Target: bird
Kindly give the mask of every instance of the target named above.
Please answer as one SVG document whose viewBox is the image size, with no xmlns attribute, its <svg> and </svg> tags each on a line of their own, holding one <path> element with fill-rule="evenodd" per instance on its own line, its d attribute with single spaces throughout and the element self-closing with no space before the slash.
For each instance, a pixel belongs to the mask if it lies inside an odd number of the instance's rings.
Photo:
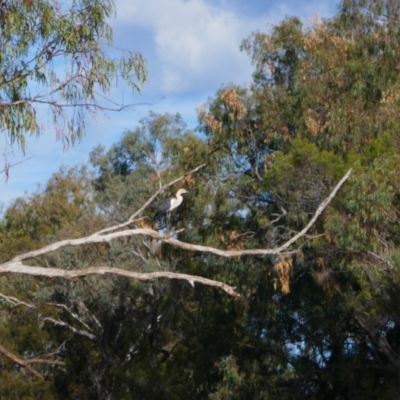
<svg viewBox="0 0 400 400">
<path fill-rule="evenodd" d="M 171 212 L 177 208 L 182 203 L 183 199 L 182 194 L 188 193 L 188 191 L 184 189 L 179 189 L 176 194 L 175 197 L 171 197 L 164 201 L 159 207 L 153 218 L 155 221 L 166 216 L 168 219 L 170 216 Z"/>
</svg>

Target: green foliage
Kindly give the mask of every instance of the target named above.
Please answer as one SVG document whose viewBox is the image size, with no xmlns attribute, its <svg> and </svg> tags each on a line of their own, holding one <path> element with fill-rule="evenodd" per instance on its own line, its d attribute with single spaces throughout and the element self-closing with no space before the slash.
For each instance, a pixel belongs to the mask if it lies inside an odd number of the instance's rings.
<svg viewBox="0 0 400 400">
<path fill-rule="evenodd" d="M 41 134 L 41 124 L 37 116 L 37 107 L 43 104 L 47 105 L 57 127 L 57 133 L 67 146 L 81 136 L 85 126 L 86 109 L 102 108 L 95 92 L 107 94 L 111 87 L 112 82 L 122 79 L 137 92 L 140 86 L 146 79 L 146 72 L 144 60 L 140 54 L 127 51 L 120 53 L 112 49 L 112 33 L 107 21 L 114 12 L 113 2 L 109 0 L 82 0 L 69 2 L 62 4 L 54 0 L 24 1 L 11 0 L 2 3 L 0 15 L 0 31 L 2 39 L 0 54 L 1 77 L 0 81 L 1 123 L 2 129 L 6 131 L 12 142 L 16 141 L 24 150 L 26 134 Z"/>
<path fill-rule="evenodd" d="M 18 254 L 57 240 L 74 237 L 80 237 L 84 232 L 88 232 L 100 224 L 100 218 L 95 216 L 95 204 L 90 198 L 90 178 L 85 168 L 81 170 L 72 169 L 68 171 L 62 169 L 49 180 L 45 189 L 42 193 L 37 193 L 30 197 L 17 199 L 5 212 L 0 233 L 0 243 L 3 262 Z M 78 226 L 75 221 L 81 221 Z"/>
<path fill-rule="evenodd" d="M 236 300 L 213 288 L 165 279 L 144 283 L 114 277 L 90 278 L 75 282 L 3 276 L 0 282 L 0 292 L 35 305 L 35 309 L 13 305 L 2 296 L 0 342 L 17 354 L 34 357 L 48 353 L 67 362 L 64 368 L 37 367 L 48 383 L 31 389 L 61 398 L 160 399 L 391 399 L 397 396 L 400 359 L 399 270 L 400 256 L 399 227 L 400 191 L 398 63 L 399 49 L 398 23 L 387 15 L 399 15 L 394 1 L 342 1 L 337 17 L 324 21 L 318 21 L 307 31 L 296 18 L 288 18 L 267 34 L 258 32 L 242 44 L 255 64 L 254 84 L 249 88 L 226 86 L 199 111 L 200 135 L 188 129 L 180 116 L 150 114 L 109 149 L 97 148 L 91 154 L 93 174 L 78 169 L 56 173 L 45 189 L 15 202 L 5 213 L 0 225 L 2 260 L 61 238 L 81 236 L 128 218 L 161 186 L 204 162 L 207 166 L 168 190 L 172 193 L 184 186 L 190 194 L 170 222 L 172 229 L 184 228 L 176 237 L 184 241 L 226 249 L 274 248 L 302 229 L 345 172 L 353 167 L 352 175 L 310 230 L 282 256 L 226 258 L 185 251 L 147 238 L 123 238 L 104 246 L 63 249 L 31 263 L 73 269 L 104 264 L 136 271 L 175 271 L 219 280 L 235 286 L 241 297 Z M 31 395 L 26 384 L 12 390 L 12 384 L 32 379 L 4 360 L 0 386 L 8 398 Z M 157 201 L 146 210 L 137 225 L 156 227 L 151 220 Z"/>
<path fill-rule="evenodd" d="M 398 282 L 398 228 L 399 184 L 398 155 L 399 143 L 397 115 L 399 111 L 397 62 L 398 48 L 397 21 L 391 17 L 399 12 L 393 2 L 343 2 L 338 17 L 325 21 L 316 20 L 311 30 L 303 30 L 298 20 L 289 18 L 273 29 L 271 34 L 255 33 L 242 47 L 249 52 L 255 65 L 254 85 L 245 92 L 240 88 L 222 88 L 201 115 L 205 133 L 228 154 L 221 159 L 235 179 L 231 193 L 238 194 L 241 187 L 246 188 L 248 213 L 242 226 L 255 218 L 260 224 L 250 230 L 257 240 L 257 231 L 264 227 L 268 245 L 278 244 L 291 236 L 288 232 L 298 231 L 305 225 L 320 203 L 348 168 L 353 167 L 353 175 L 309 233 L 314 236 L 302 241 L 302 252 L 294 258 L 290 275 L 290 297 L 297 303 L 292 312 L 280 303 L 283 321 L 271 316 L 260 318 L 265 333 L 270 322 L 280 329 L 280 336 L 289 334 L 287 343 L 300 346 L 285 355 L 292 365 L 279 375 L 283 379 L 268 391 L 269 397 L 285 398 L 293 382 L 304 381 L 303 371 L 313 371 L 316 380 L 307 380 L 308 389 L 300 390 L 297 398 L 374 398 L 379 391 L 380 382 L 384 382 L 382 396 L 390 398 L 395 375 L 371 372 L 372 365 L 390 365 L 390 353 L 383 351 L 383 346 L 370 338 L 379 329 L 392 339 L 391 346 L 397 350 L 397 310 L 390 306 L 394 293 L 388 294 L 389 287 Z M 215 398 L 232 398 L 255 379 L 246 374 L 246 359 L 226 357 L 220 365 L 224 375 Z M 317 295 L 319 306 L 303 308 L 299 306 L 309 294 L 297 291 L 302 274 L 310 276 L 324 290 Z M 317 332 L 315 337 L 302 336 L 298 339 L 290 335 L 291 325 L 300 323 L 311 332 Z M 341 357 L 347 360 L 346 370 L 349 374 L 340 373 L 329 375 L 336 367 L 342 371 Z M 283 207 L 287 213 L 275 226 L 270 223 Z M 336 326 L 330 326 L 328 322 L 330 311 L 340 319 Z M 369 315 L 368 323 L 360 328 L 359 315 Z M 378 351 L 380 356 L 372 355 L 358 340 Z M 227 100 L 227 92 L 236 94 L 236 104 Z M 240 173 L 252 177 L 255 182 L 246 184 Z M 258 194 L 258 204 L 250 204 L 254 193 Z M 336 292 L 337 302 L 326 301 Z M 253 241 L 250 246 L 262 247 L 262 242 Z M 275 342 L 274 351 L 284 346 Z M 318 325 L 313 325 L 312 318 L 318 317 Z M 250 138 L 244 146 L 243 134 Z M 255 192 L 248 189 L 258 182 Z M 278 397 L 277 387 L 284 387 Z M 366 378 L 358 381 L 364 372 Z M 254 317 L 256 309 L 249 313 Z"/>
</svg>

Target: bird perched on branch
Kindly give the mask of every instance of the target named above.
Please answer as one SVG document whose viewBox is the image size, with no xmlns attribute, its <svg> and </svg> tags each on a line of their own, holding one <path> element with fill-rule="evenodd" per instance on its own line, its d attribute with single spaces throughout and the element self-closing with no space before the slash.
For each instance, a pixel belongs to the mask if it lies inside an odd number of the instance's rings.
<svg viewBox="0 0 400 400">
<path fill-rule="evenodd" d="M 179 189 L 177 192 L 175 197 L 173 197 L 169 198 L 162 203 L 159 207 L 156 213 L 153 218 L 153 220 L 157 220 L 165 216 L 169 218 L 172 211 L 174 210 L 182 203 L 183 199 L 182 194 L 188 193 L 189 192 L 184 189 Z"/>
</svg>

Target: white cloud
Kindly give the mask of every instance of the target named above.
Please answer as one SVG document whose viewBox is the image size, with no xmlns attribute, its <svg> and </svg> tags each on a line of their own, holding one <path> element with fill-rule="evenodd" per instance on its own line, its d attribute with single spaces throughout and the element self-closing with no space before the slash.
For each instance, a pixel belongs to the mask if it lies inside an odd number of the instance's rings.
<svg viewBox="0 0 400 400">
<path fill-rule="evenodd" d="M 44 183 L 63 164 L 72 165 L 88 161 L 88 152 L 99 142 L 107 147 L 119 140 L 124 130 L 135 128 L 139 119 L 148 115 L 148 111 L 180 113 L 191 128 L 196 124 L 196 108 L 199 103 L 205 103 L 223 84 L 234 83 L 242 86 L 250 81 L 252 69 L 248 55 L 239 51 L 240 43 L 256 29 L 266 31 L 272 24 L 277 24 L 288 15 L 298 15 L 307 24 L 306 18 L 319 13 L 322 17 L 334 14 L 332 0 L 307 1 L 283 0 L 279 2 L 267 2 L 263 0 L 253 0 L 247 3 L 240 0 L 116 0 L 117 18 L 111 21 L 114 30 L 115 46 L 141 52 L 148 60 L 149 82 L 142 90 L 142 96 L 134 95 L 120 83 L 110 94 L 111 100 L 127 103 L 154 103 L 154 105 L 133 107 L 133 111 L 118 113 L 99 114 L 89 123 L 83 141 L 64 153 L 62 144 L 56 140 L 51 118 L 44 118 L 48 123 L 43 137 L 27 139 L 27 155 L 34 154 L 34 158 L 16 166 L 11 171 L 10 180 L 6 184 L 4 175 L 0 175 L 0 200 L 8 204 L 11 199 L 23 195 L 24 190 L 35 190 L 37 182 Z M 18 162 L 24 158 L 18 151 L 9 161 Z M 0 137 L 0 149 L 5 149 L 4 144 Z"/>
<path fill-rule="evenodd" d="M 146 40 L 146 46 L 138 49 L 145 57 L 149 57 L 150 86 L 163 95 L 194 93 L 207 93 L 214 92 L 223 84 L 232 83 L 244 85 L 251 80 L 252 67 L 248 55 L 239 50 L 241 42 L 255 30 L 267 30 L 271 26 L 278 23 L 288 15 L 298 15 L 307 25 L 307 17 L 312 17 L 319 13 L 323 16 L 332 14 L 332 1 L 309 1 L 299 4 L 290 0 L 274 3 L 262 2 L 254 3 L 252 13 L 244 12 L 245 8 L 241 2 L 194 0 L 116 0 L 117 18 L 112 22 L 115 32 L 121 32 L 118 36 L 131 48 L 135 46 L 136 39 L 146 36 L 152 38 Z M 259 12 L 255 13 L 256 8 Z"/>
<path fill-rule="evenodd" d="M 189 1 L 177 0 L 162 1 L 156 0 L 149 0 L 142 2 L 135 0 L 121 0 L 116 3 L 119 11 L 115 25 L 115 29 L 120 29 L 122 23 L 124 31 L 130 26 L 137 28 L 138 26 L 150 32 L 152 36 L 157 58 L 155 67 L 161 72 L 159 86 L 166 94 L 173 93 L 185 93 L 189 91 L 208 91 L 212 88 L 216 89 L 223 83 L 240 80 L 250 79 L 251 69 L 248 57 L 239 50 L 240 42 L 254 29 L 264 27 L 269 20 L 266 16 L 259 18 L 241 18 L 229 10 L 206 3 L 201 0 L 193 0 Z"/>
</svg>

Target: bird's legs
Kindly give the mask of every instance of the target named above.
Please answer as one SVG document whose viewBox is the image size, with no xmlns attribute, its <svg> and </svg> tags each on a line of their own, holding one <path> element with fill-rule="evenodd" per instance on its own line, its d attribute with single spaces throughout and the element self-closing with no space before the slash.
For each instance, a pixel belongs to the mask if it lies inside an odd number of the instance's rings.
<svg viewBox="0 0 400 400">
<path fill-rule="evenodd" d="M 169 213 L 166 214 L 165 222 L 166 234 L 170 233 L 169 232 L 170 224 L 170 220 L 171 214 Z"/>
</svg>

